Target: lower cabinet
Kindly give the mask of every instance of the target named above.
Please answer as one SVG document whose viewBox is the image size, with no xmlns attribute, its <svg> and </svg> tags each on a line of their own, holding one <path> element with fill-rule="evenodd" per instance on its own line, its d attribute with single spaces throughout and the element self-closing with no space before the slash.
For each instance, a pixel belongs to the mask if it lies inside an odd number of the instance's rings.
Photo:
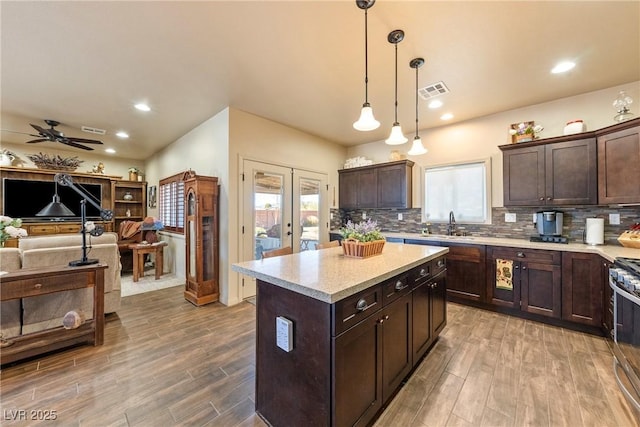
<svg viewBox="0 0 640 427">
<path fill-rule="evenodd" d="M 334 426 L 365 426 L 370 424 L 376 414 L 398 389 L 403 381 L 427 351 L 446 324 L 446 262 L 441 258 L 418 267 L 405 274 L 386 281 L 381 287 L 383 306 L 377 305 L 375 292 L 368 290 L 344 301 L 344 305 L 338 302 L 334 313 L 341 313 L 348 323 L 352 319 L 349 306 L 380 307 L 351 327 L 333 338 L 333 349 L 334 361 L 333 372 L 334 384 L 333 391 L 335 406 L 332 422 Z"/>
<path fill-rule="evenodd" d="M 563 252 L 562 257 L 562 318 L 569 321 L 601 327 L 603 319 L 603 260 L 599 255 L 584 253 Z"/>
<path fill-rule="evenodd" d="M 447 255 L 447 294 L 452 300 L 456 300 L 460 299 L 481 302 L 486 302 L 486 250 L 484 245 L 474 245 L 448 244 L 449 252 Z"/>
<path fill-rule="evenodd" d="M 495 305 L 518 309 L 525 312 L 560 319 L 562 307 L 561 252 L 553 251 L 529 249 L 517 249 L 505 247 L 489 247 L 487 257 L 487 289 L 489 302 Z"/>
</svg>

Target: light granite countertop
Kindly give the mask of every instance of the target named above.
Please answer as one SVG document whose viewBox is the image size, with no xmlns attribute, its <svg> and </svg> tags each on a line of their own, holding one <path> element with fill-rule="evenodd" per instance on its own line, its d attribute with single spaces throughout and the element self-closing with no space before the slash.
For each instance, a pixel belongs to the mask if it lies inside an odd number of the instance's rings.
<svg viewBox="0 0 640 427">
<path fill-rule="evenodd" d="M 344 257 L 342 246 L 320 250 L 302 252 L 288 255 L 232 264 L 232 270 L 322 301 L 328 303 L 336 302 L 430 260 L 446 254 L 449 248 L 435 246 L 409 245 L 387 242 L 384 246 L 382 254 L 363 259 Z"/>
<path fill-rule="evenodd" d="M 580 243 L 570 243 L 566 244 L 539 242 L 531 242 L 526 239 L 500 238 L 476 236 L 454 236 L 432 235 L 423 235 L 416 233 L 398 233 L 384 232 L 383 235 L 388 238 L 395 238 L 408 239 L 438 242 L 447 242 L 474 245 L 472 244 L 510 247 L 562 251 L 589 253 L 594 253 L 600 255 L 612 263 L 618 257 L 623 257 L 640 259 L 640 249 L 629 248 L 613 245 L 598 245 L 594 246 Z"/>
</svg>

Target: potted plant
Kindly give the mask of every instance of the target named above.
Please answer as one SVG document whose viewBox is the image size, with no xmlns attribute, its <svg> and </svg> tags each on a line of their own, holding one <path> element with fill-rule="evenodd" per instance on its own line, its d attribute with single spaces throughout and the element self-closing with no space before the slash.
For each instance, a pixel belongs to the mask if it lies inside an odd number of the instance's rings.
<svg viewBox="0 0 640 427">
<path fill-rule="evenodd" d="M 540 125 L 535 125 L 535 122 L 531 121 L 515 124 L 511 124 L 509 132 L 512 137 L 512 142 L 525 142 L 532 141 L 539 137 L 536 135 L 545 129 Z"/>
<path fill-rule="evenodd" d="M 129 180 L 132 181 L 137 181 L 138 177 L 139 170 L 135 167 L 130 167 L 128 170 L 129 176 Z"/>
<path fill-rule="evenodd" d="M 377 222 L 369 220 L 363 221 L 356 224 L 350 221 L 340 231 L 343 238 L 342 244 L 344 255 L 350 257 L 365 258 L 371 256 L 376 255 L 381 253 L 385 242 L 385 239 L 377 225 Z"/>
<path fill-rule="evenodd" d="M 0 216 L 0 247 L 4 247 L 6 242 L 11 238 L 18 238 L 27 236 L 27 231 L 21 227 L 22 223 L 22 219 L 16 219 L 6 216 Z"/>
</svg>

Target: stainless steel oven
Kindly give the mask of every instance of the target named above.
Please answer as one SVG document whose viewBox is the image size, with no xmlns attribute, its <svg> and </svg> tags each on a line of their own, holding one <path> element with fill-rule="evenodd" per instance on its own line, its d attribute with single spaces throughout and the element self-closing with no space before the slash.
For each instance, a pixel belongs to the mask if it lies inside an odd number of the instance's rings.
<svg viewBox="0 0 640 427">
<path fill-rule="evenodd" d="M 639 413 L 640 411 L 640 260 L 629 258 L 617 258 L 609 272 L 609 285 L 613 291 L 612 297 L 613 311 L 613 334 L 614 372 L 619 385 L 622 391 Z"/>
</svg>

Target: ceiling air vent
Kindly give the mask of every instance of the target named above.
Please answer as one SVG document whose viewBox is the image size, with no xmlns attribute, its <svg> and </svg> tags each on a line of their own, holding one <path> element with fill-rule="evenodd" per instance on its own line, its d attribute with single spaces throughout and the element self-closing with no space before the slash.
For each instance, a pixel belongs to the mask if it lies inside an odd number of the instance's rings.
<svg viewBox="0 0 640 427">
<path fill-rule="evenodd" d="M 449 88 L 441 81 L 436 83 L 435 83 L 419 89 L 418 90 L 419 95 L 425 100 L 427 100 L 449 92 Z"/>
<path fill-rule="evenodd" d="M 96 128 L 87 126 L 82 126 L 81 129 L 83 131 L 89 133 L 100 135 L 104 135 L 106 134 L 106 130 Z"/>
</svg>

